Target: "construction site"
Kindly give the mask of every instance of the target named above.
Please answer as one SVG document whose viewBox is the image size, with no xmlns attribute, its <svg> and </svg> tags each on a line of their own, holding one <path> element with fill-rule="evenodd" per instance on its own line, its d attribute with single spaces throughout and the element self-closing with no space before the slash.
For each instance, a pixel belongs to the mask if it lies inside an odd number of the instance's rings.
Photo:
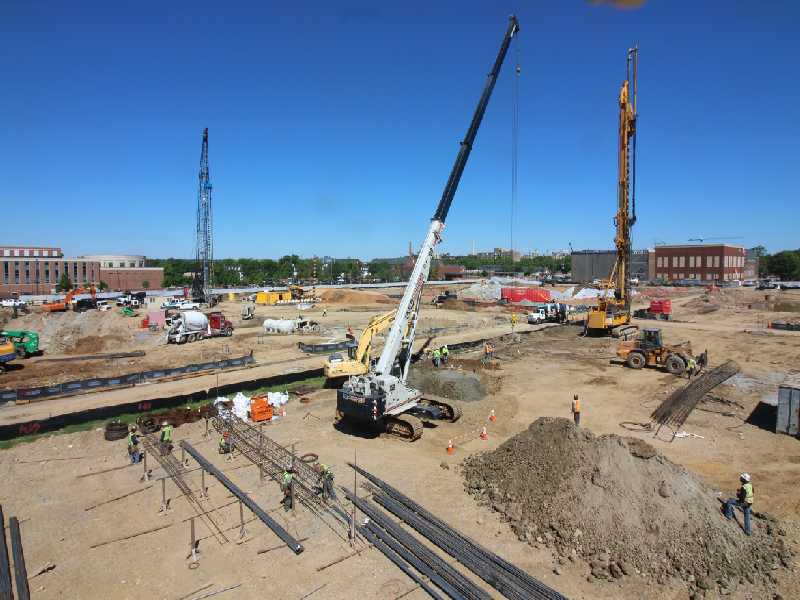
<svg viewBox="0 0 800 600">
<path fill-rule="evenodd" d="M 275 598 L 291 600 L 360 598 L 401 599 L 784 599 L 797 598 L 800 585 L 800 289 L 737 285 L 725 275 L 691 286 L 632 278 L 632 232 L 637 224 L 636 155 L 639 49 L 635 44 L 619 53 L 625 75 L 616 99 L 619 120 L 607 125 L 618 132 L 616 195 L 607 202 L 613 263 L 601 282 L 544 280 L 524 275 L 431 282 L 431 271 L 451 208 L 458 210 L 457 191 L 499 76 L 519 76 L 519 64 L 509 64 L 521 25 L 514 15 L 495 33 L 503 35 L 457 153 L 432 217 L 420 226 L 408 279 L 380 284 L 327 284 L 293 279 L 250 289 L 216 287 L 208 128 L 201 142 L 193 282 L 191 288 L 101 293 L 94 281 L 64 294 L 17 295 L 0 309 L 0 523 L 0 600 Z"/>
</svg>

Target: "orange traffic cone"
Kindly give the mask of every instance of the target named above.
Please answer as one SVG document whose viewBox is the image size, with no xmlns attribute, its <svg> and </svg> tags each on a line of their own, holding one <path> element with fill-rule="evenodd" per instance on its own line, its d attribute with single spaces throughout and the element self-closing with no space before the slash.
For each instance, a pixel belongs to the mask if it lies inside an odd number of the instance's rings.
<svg viewBox="0 0 800 600">
<path fill-rule="evenodd" d="M 489 419 L 491 422 L 495 422 L 496 420 L 495 412 L 494 409 L 492 409 L 490 414 Z"/>
<path fill-rule="evenodd" d="M 448 454 L 454 454 L 455 450 L 452 441 L 452 439 L 451 438 L 448 442 L 447 451 Z"/>
<path fill-rule="evenodd" d="M 480 439 L 484 440 L 488 440 L 488 435 L 486 427 L 484 426 L 481 431 L 480 434 Z"/>
</svg>

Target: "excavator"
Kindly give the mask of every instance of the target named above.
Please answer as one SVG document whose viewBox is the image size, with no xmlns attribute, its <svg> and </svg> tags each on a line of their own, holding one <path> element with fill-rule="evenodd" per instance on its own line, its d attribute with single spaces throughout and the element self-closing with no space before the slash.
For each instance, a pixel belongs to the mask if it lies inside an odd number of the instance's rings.
<svg viewBox="0 0 800 600">
<path fill-rule="evenodd" d="M 336 383 L 343 382 L 344 378 L 356 375 L 363 375 L 369 372 L 373 337 L 393 324 L 397 310 L 392 310 L 372 318 L 360 336 L 357 346 L 348 350 L 348 358 L 344 359 L 338 354 L 330 355 L 324 366 L 324 373 L 329 387 L 338 387 Z"/>
<path fill-rule="evenodd" d="M 631 323 L 631 300 L 630 277 L 631 247 L 631 228 L 636 221 L 635 186 L 638 47 L 629 48 L 627 55 L 627 76 L 620 89 L 619 98 L 618 183 L 617 211 L 614 221 L 616 228 L 615 242 L 616 252 L 616 260 L 597 305 L 589 310 L 586 321 L 585 333 L 591 335 L 606 335 L 610 334 L 614 337 L 626 339 L 637 333 L 637 327 Z"/>
<path fill-rule="evenodd" d="M 501 68 L 514 35 L 520 30 L 516 16 L 511 16 L 500 49 L 489 74 L 465 137 L 462 142 L 454 164 L 438 205 L 428 227 L 427 233 L 390 327 L 383 349 L 377 361 L 365 374 L 351 376 L 337 392 L 336 422 L 348 421 L 367 426 L 408 441 L 414 441 L 420 438 L 423 432 L 422 418 L 456 422 L 462 413 L 458 407 L 445 402 L 423 397 L 423 393 L 406 384 L 412 359 L 414 339 L 420 310 L 423 288 L 429 276 L 431 262 L 436 246 L 441 242 L 445 221 Z"/>
<path fill-rule="evenodd" d="M 96 287 L 92 284 L 88 289 L 83 287 L 74 289 L 68 292 L 63 300 L 43 304 L 42 309 L 46 312 L 63 312 L 69 309 L 71 306 L 74 296 L 81 294 L 91 294 L 92 300 L 96 301 Z"/>
</svg>

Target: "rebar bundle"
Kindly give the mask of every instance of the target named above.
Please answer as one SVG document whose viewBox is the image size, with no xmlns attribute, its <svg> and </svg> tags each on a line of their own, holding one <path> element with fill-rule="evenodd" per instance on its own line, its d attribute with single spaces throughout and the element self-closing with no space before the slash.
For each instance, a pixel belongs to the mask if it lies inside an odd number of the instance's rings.
<svg viewBox="0 0 800 600">
<path fill-rule="evenodd" d="M 702 398 L 713 389 L 740 371 L 739 365 L 732 360 L 727 362 L 699 376 L 684 387 L 674 391 L 655 409 L 651 415 L 652 420 L 662 426 L 666 425 L 676 430 L 681 427 Z"/>
</svg>

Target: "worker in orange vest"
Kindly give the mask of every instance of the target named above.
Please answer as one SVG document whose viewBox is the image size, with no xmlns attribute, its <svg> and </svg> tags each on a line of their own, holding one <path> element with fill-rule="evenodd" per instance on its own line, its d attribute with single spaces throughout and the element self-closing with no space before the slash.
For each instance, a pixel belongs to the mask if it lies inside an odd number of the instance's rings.
<svg viewBox="0 0 800 600">
<path fill-rule="evenodd" d="M 578 395 L 574 394 L 571 408 L 575 425 L 578 426 L 580 425 L 580 401 Z"/>
</svg>

